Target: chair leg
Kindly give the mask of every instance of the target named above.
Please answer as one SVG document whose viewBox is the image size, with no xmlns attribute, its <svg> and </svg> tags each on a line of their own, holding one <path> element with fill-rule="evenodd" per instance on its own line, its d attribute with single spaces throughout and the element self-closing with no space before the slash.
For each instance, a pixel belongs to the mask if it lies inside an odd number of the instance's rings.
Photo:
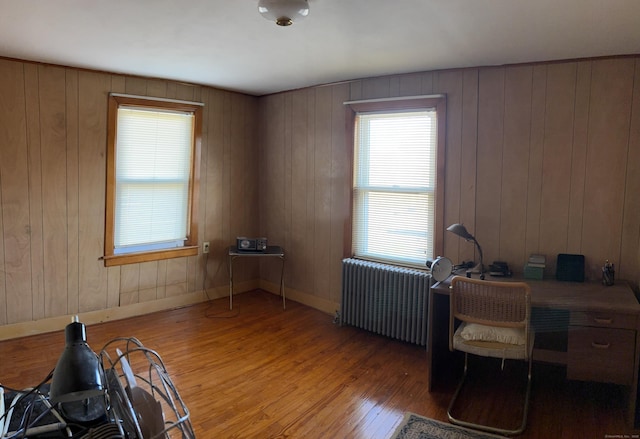
<svg viewBox="0 0 640 439">
<path fill-rule="evenodd" d="M 453 409 L 460 392 L 464 385 L 467 377 L 468 369 L 468 353 L 465 352 L 464 372 L 450 403 L 447 412 L 448 419 L 451 423 L 465 427 L 504 435 L 519 435 L 525 430 L 527 422 L 527 417 L 531 390 L 532 372 L 532 359 L 530 354 L 528 364 L 527 385 L 526 392 L 523 403 L 523 415 L 521 425 L 516 429 L 505 429 L 492 426 L 474 423 L 455 418 L 452 414 Z"/>
<path fill-rule="evenodd" d="M 465 352 L 464 357 L 464 366 L 463 375 L 458 385 L 450 402 L 449 406 L 447 410 L 447 414 L 448 418 L 451 423 L 457 424 L 464 421 L 459 420 L 452 416 L 452 411 L 456 401 L 466 381 L 468 369 L 468 353 Z"/>
</svg>

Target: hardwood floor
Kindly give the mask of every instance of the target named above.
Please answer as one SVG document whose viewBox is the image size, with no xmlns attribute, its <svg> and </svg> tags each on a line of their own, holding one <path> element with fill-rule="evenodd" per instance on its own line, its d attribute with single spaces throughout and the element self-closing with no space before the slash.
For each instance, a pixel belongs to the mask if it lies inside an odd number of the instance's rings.
<svg viewBox="0 0 640 439">
<path fill-rule="evenodd" d="M 426 354 L 423 348 L 382 337 L 354 328 L 335 325 L 331 316 L 291 301 L 283 312 L 280 297 L 257 291 L 234 296 L 234 310 L 228 310 L 228 298 L 180 309 L 87 327 L 88 343 L 97 352 L 112 338 L 134 336 L 161 355 L 190 413 L 197 438 L 388 438 L 407 410 L 446 422 L 446 411 L 455 383 L 446 383 L 433 393 L 426 391 Z M 625 396 L 619 387 L 565 381 L 559 368 L 536 364 L 528 426 L 521 438 L 581 438 L 630 437 L 636 433 L 628 428 L 624 420 Z M 40 382 L 55 365 L 64 345 L 64 330 L 60 332 L 0 342 L 0 384 L 14 388 L 32 386 Z M 472 410 L 496 416 L 496 394 L 485 393 Z"/>
</svg>

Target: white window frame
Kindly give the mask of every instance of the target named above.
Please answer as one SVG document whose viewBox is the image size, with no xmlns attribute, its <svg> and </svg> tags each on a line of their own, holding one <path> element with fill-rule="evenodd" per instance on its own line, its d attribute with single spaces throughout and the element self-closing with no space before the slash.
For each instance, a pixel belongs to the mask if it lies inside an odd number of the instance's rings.
<svg viewBox="0 0 640 439">
<path fill-rule="evenodd" d="M 104 258 L 105 266 L 111 266 L 197 255 L 199 250 L 198 241 L 198 204 L 199 180 L 202 134 L 202 103 L 127 95 L 112 93 L 109 97 L 107 148 L 107 170 L 105 232 L 105 251 Z M 134 108 L 164 112 L 183 112 L 193 115 L 193 133 L 192 137 L 188 201 L 186 208 L 187 222 L 187 233 L 185 242 L 177 242 L 166 248 L 160 248 L 156 245 L 145 246 L 125 252 L 119 252 L 115 250 L 116 198 L 116 171 L 118 127 L 118 111 L 119 107 Z"/>
<path fill-rule="evenodd" d="M 426 261 L 442 253 L 443 248 L 444 190 L 444 169 L 446 118 L 446 99 L 444 95 L 436 95 L 434 96 L 421 96 L 405 98 L 396 98 L 346 102 L 349 111 L 349 119 L 353 144 L 353 154 L 354 160 L 352 168 L 353 172 L 351 223 L 352 227 L 350 239 L 351 243 L 351 252 L 350 256 L 358 258 L 417 268 L 425 268 Z M 420 111 L 421 110 L 434 110 L 436 114 L 435 167 L 435 187 L 426 189 L 432 198 L 434 205 L 432 209 L 433 215 L 429 222 L 432 226 L 432 230 L 426 230 L 426 234 L 431 234 L 432 250 L 431 254 L 424 248 L 424 259 L 410 259 L 386 255 L 375 255 L 357 251 L 355 239 L 357 233 L 357 213 L 360 209 L 357 198 L 359 189 L 357 185 L 357 167 L 356 156 L 358 151 L 356 126 L 358 114 L 388 114 L 402 112 Z M 406 193 L 408 192 L 394 188 L 386 192 L 392 196 L 396 193 Z M 375 188 L 379 193 L 385 188 Z"/>
</svg>

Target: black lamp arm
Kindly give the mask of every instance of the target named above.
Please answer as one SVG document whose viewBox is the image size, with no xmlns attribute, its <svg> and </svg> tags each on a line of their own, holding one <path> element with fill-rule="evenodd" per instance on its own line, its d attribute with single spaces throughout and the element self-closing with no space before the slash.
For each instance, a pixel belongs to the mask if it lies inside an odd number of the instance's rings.
<svg viewBox="0 0 640 439">
<path fill-rule="evenodd" d="M 472 237 L 471 239 L 475 244 L 478 250 L 479 255 L 480 259 L 480 265 L 479 263 L 480 269 L 480 279 L 484 280 L 484 272 L 483 257 L 483 253 L 481 247 L 475 238 L 476 237 Z"/>
</svg>

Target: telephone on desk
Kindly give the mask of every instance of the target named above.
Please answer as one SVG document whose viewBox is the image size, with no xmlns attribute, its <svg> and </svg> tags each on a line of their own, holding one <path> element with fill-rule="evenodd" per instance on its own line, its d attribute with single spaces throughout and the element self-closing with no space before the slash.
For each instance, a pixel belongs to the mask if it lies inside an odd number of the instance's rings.
<svg viewBox="0 0 640 439">
<path fill-rule="evenodd" d="M 511 277 L 512 273 L 508 266 L 507 262 L 501 261 L 494 261 L 489 267 L 489 275 L 495 277 Z"/>
</svg>

